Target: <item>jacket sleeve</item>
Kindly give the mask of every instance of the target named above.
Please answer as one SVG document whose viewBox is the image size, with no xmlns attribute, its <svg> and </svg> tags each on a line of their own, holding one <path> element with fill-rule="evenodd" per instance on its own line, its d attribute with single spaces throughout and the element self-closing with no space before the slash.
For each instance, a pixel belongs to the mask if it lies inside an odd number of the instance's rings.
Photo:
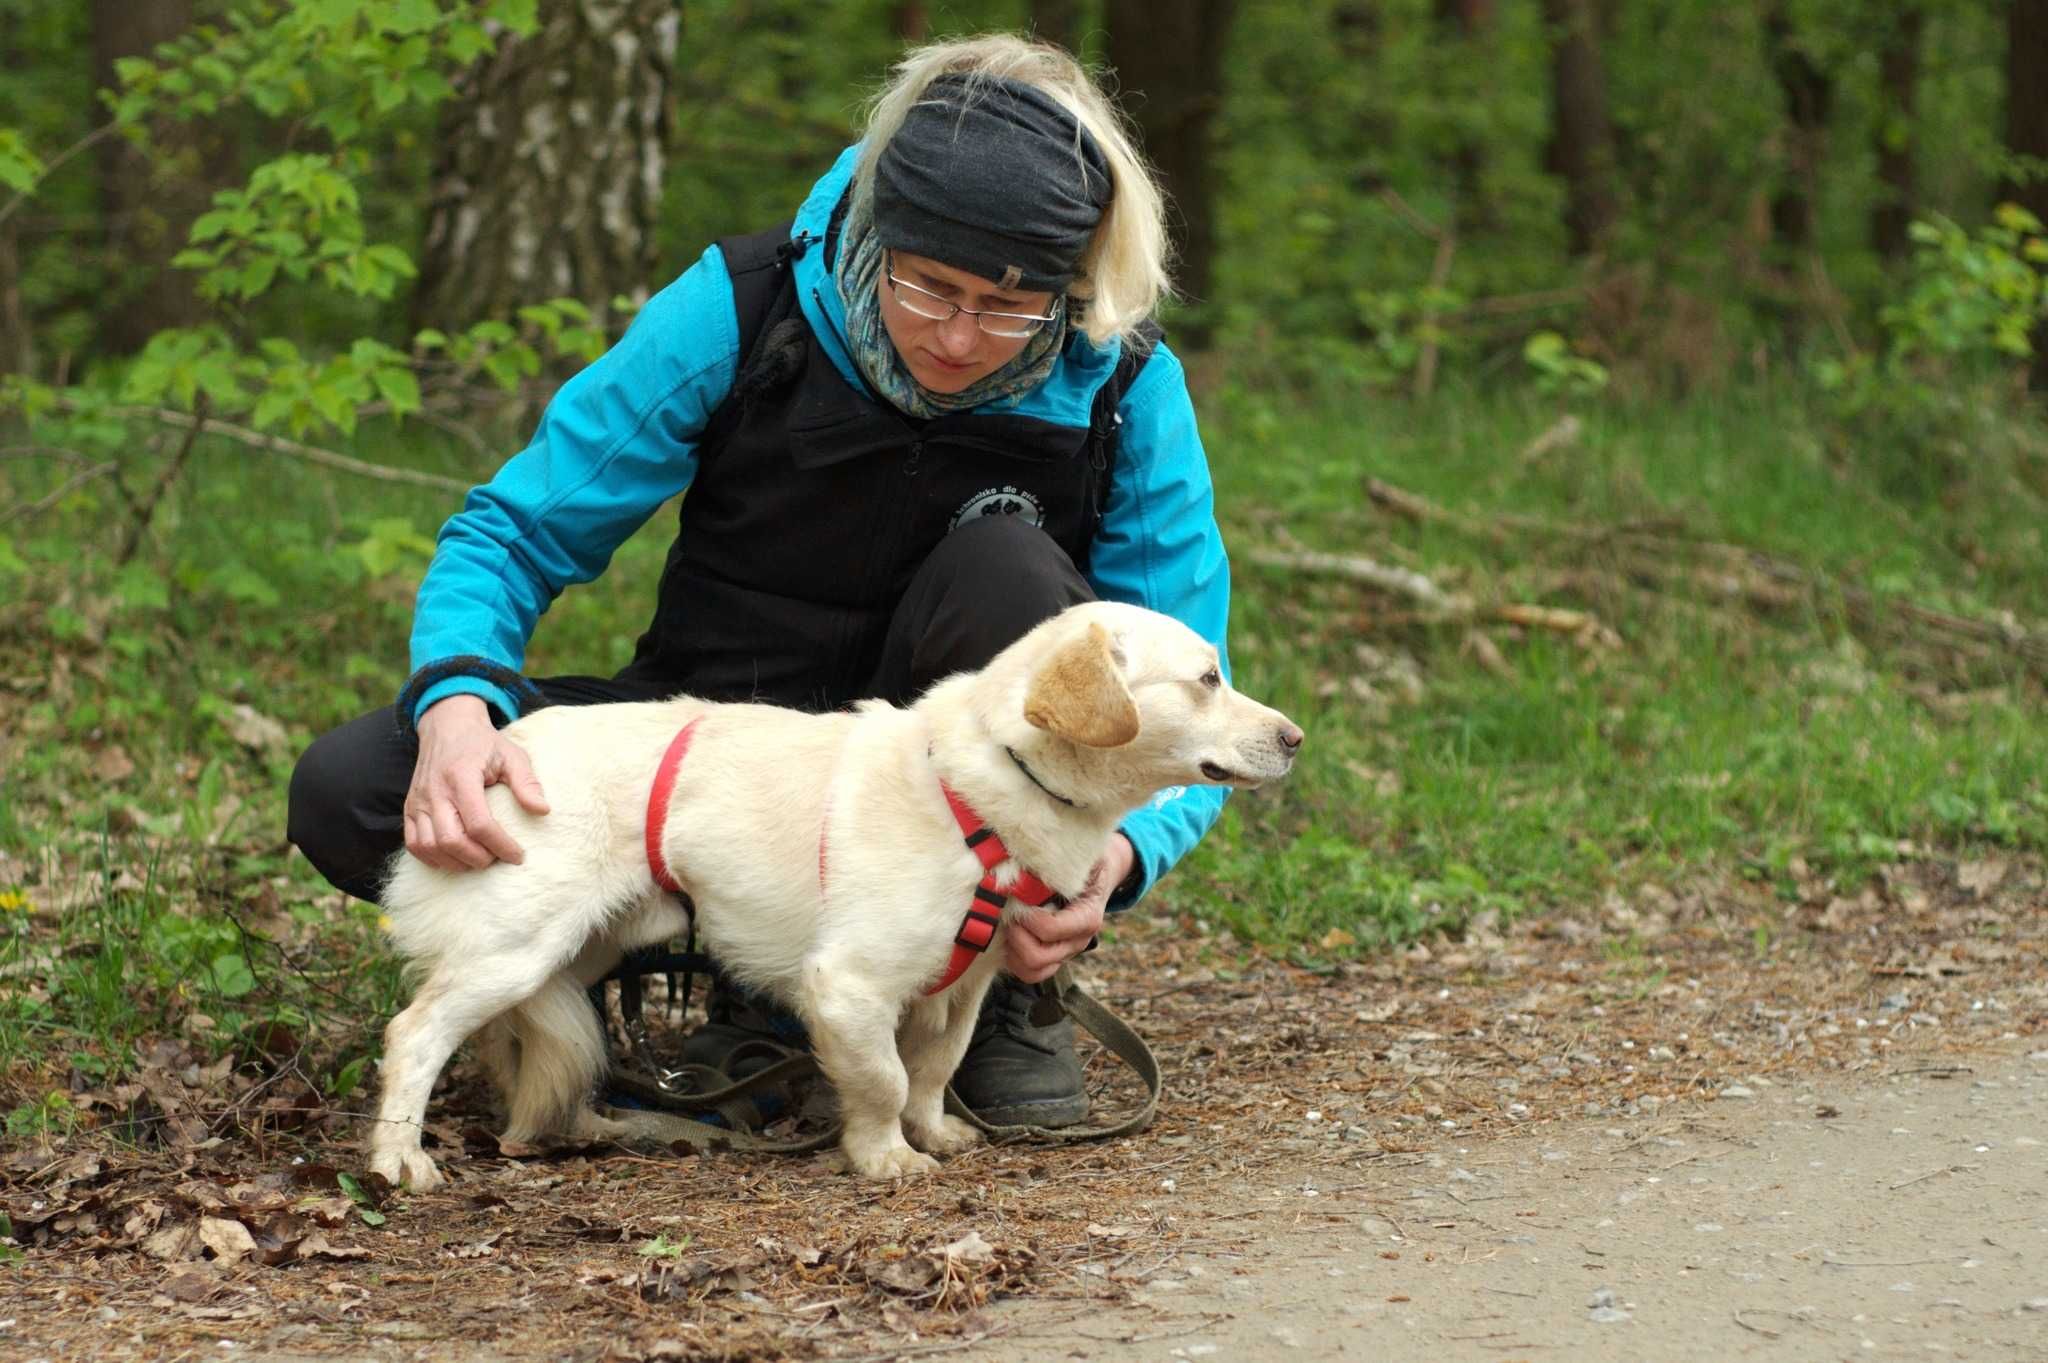
<svg viewBox="0 0 2048 1363">
<path fill-rule="evenodd" d="M 697 469 L 696 437 L 734 384 L 739 340 L 732 289 L 722 255 L 713 245 L 690 269 L 651 300 L 618 343 L 564 385 L 549 403 L 533 440 L 488 482 L 469 491 L 464 507 L 445 524 L 416 601 L 404 723 L 449 694 L 479 694 L 509 720 L 520 713 L 518 676 L 528 640 L 541 615 L 565 587 L 597 578 L 615 551 L 663 502 L 687 488 Z"/>
<path fill-rule="evenodd" d="M 1229 570 L 1221 534 L 1214 515 L 1212 485 L 1182 365 L 1162 342 L 1146 364 L 1120 404 L 1120 442 L 1103 523 L 1091 549 L 1089 576 L 1100 597 L 1147 607 L 1179 619 L 1218 647 L 1226 677 L 1230 668 L 1225 642 L 1229 602 Z M 1169 787 L 1124 821 L 1122 829 L 1137 854 L 1136 885 L 1112 897 L 1111 910 L 1134 903 L 1206 834 L 1218 817 L 1229 790 L 1220 786 Z"/>
</svg>

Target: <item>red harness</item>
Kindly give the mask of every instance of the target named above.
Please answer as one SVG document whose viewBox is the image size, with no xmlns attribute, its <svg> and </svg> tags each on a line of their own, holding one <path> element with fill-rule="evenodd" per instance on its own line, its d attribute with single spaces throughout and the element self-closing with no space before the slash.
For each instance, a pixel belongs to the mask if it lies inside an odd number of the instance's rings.
<svg viewBox="0 0 2048 1363">
<path fill-rule="evenodd" d="M 934 996 L 953 984 L 991 944 L 1003 910 L 1011 897 L 1035 908 L 1050 903 L 1062 908 L 1067 901 L 1029 871 L 1020 872 L 1007 892 L 995 888 L 994 868 L 1011 857 L 1001 839 L 958 794 L 941 781 L 941 789 L 966 845 L 985 870 L 955 940 L 944 974 L 924 992 Z M 648 799 L 644 838 L 649 866 L 656 883 L 672 893 L 682 893 L 662 854 L 663 829 L 679 768 L 702 716 L 687 723 L 671 740 L 657 768 Z M 819 864 L 822 893 L 826 862 L 824 839 L 821 829 Z"/>
<path fill-rule="evenodd" d="M 958 978 L 989 945 L 1008 899 L 1013 896 L 1033 908 L 1050 903 L 1063 908 L 1067 901 L 1029 871 L 1021 871 L 1007 893 L 995 888 L 994 868 L 1011 857 L 1001 839 L 959 795 L 941 781 L 941 788 L 967 848 L 976 856 L 984 870 L 955 941 L 946 970 L 939 980 L 924 992 L 929 996 L 943 991 Z"/>
</svg>

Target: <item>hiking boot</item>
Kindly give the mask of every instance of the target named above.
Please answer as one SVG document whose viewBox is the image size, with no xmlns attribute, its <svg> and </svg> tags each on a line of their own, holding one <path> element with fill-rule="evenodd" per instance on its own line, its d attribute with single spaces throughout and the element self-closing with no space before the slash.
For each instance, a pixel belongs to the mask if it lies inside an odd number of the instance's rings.
<svg viewBox="0 0 2048 1363">
<path fill-rule="evenodd" d="M 706 1001 L 707 1021 L 684 1039 L 680 1048 L 680 1061 L 716 1070 L 737 1082 L 795 1053 L 808 1050 L 808 1038 L 802 1023 L 764 998 L 752 995 L 723 979 L 714 977 Z"/>
<path fill-rule="evenodd" d="M 1041 1000 L 1037 988 L 998 974 L 985 997 L 965 1055 L 952 1080 L 957 1095 L 981 1119 L 993 1125 L 1068 1126 L 1082 1121 L 1090 1111 L 1080 1063 L 1074 1049 L 1074 1023 L 1066 1015 L 1043 1025 L 1034 1024 L 1031 1013 Z"/>
</svg>

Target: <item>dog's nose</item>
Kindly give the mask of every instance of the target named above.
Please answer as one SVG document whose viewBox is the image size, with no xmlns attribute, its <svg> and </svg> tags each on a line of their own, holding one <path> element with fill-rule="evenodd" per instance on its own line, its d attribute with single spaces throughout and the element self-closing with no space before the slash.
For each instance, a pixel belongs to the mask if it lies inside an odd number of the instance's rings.
<svg viewBox="0 0 2048 1363">
<path fill-rule="evenodd" d="M 1280 744 L 1291 754 L 1295 753 L 1301 746 L 1305 737 L 1304 733 L 1298 726 L 1288 723 L 1281 728 L 1278 736 Z"/>
</svg>

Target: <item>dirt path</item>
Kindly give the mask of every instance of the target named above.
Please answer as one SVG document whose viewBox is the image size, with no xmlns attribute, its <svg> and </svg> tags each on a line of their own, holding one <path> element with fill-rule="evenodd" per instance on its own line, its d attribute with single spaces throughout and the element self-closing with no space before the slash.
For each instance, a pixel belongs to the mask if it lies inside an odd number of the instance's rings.
<svg viewBox="0 0 2048 1363">
<path fill-rule="evenodd" d="M 1494 1363 L 1512 1359 L 1711 1361 L 1735 1359 L 2048 1359 L 2048 1052 L 1987 1054 L 1968 1068 L 1912 1067 L 1869 1083 L 1770 1084 L 1698 1111 L 1623 1124 L 1591 1119 L 1526 1138 L 1445 1147 L 1367 1179 L 1333 1178 L 1327 1170 L 1276 1170 L 1229 1198 L 1207 1198 L 1176 1213 L 1187 1234 L 1183 1251 L 1143 1280 L 1128 1303 L 1043 1325 L 1043 1303 L 1007 1302 L 989 1314 L 1002 1339 L 958 1354 L 964 1360 L 1385 1359 Z"/>
<path fill-rule="evenodd" d="M 417 1197 L 369 1186 L 369 1208 L 350 1201 L 342 1175 L 361 1168 L 356 1118 L 292 1096 L 291 1072 L 209 1063 L 178 1036 L 153 1045 L 134 1085 L 74 1095 L 96 1123 L 56 1144 L 0 1150 L 0 1198 L 23 1254 L 0 1268 L 0 1359 L 238 1359 L 460 1363 L 950 1359 L 1059 1360 L 1362 1358 L 1473 1360 L 2048 1359 L 2048 872 L 2036 864 L 1947 866 L 1921 859 L 1853 895 L 1750 883 L 1666 892 L 1330 969 L 1252 958 L 1164 915 L 1128 923 L 1090 965 L 1092 987 L 1143 1031 L 1168 1077 L 1157 1120 L 1139 1136 L 1102 1144 L 974 1150 L 914 1186 L 863 1185 L 820 1158 L 785 1160 L 602 1149 L 507 1159 L 487 1132 L 488 1099 L 461 1063 L 429 1114 L 450 1187 Z M 1101 1112 L 1126 1111 L 1134 1090 L 1119 1066 L 1097 1054 L 1088 1069 Z"/>
</svg>

